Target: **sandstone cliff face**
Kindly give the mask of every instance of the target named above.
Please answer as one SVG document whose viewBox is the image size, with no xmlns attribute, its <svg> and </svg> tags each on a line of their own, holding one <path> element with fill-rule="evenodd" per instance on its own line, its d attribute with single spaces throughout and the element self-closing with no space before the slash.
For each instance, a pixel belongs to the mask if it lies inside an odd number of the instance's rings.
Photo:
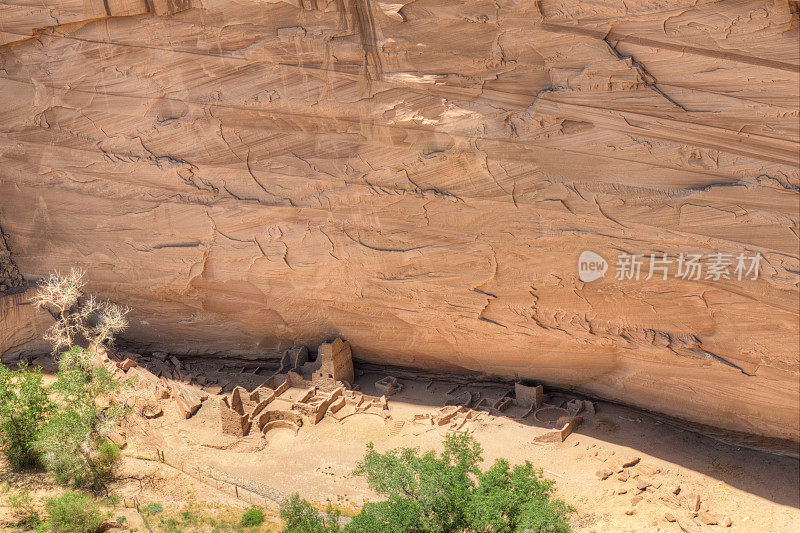
<svg viewBox="0 0 800 533">
<path fill-rule="evenodd" d="M 45 313 L 39 313 L 30 301 L 30 294 L 25 293 L 26 288 L 22 277 L 7 247 L 4 233 L 0 226 L 0 362 L 20 357 L 28 353 L 35 354 L 50 350 L 47 344 L 42 338 L 42 334 L 53 322 L 52 318 Z"/>
<path fill-rule="evenodd" d="M 267 353 L 294 343 L 314 344 L 337 335 L 351 341 L 357 360 L 533 378 L 709 425 L 797 443 L 798 381 L 798 19 L 795 1 L 647 1 L 628 2 L 429 0 L 390 3 L 371 0 L 0 1 L 0 219 L 16 262 L 28 279 L 77 265 L 88 271 L 89 290 L 135 308 L 128 336 L 153 348 L 182 353 Z M 762 254 L 759 279 L 680 279 L 673 266 L 667 278 L 614 280 L 615 258 L 621 254 Z M 578 279 L 577 258 L 588 249 L 609 261 L 607 277 L 586 284 Z"/>
<path fill-rule="evenodd" d="M 12 293 L 0 293 L 0 362 L 4 363 L 28 356 L 32 357 L 41 354 L 51 351 L 51 347 L 41 336 L 53 323 L 52 317 L 46 313 L 39 312 L 30 301 L 30 293 L 16 292 Z"/>
</svg>

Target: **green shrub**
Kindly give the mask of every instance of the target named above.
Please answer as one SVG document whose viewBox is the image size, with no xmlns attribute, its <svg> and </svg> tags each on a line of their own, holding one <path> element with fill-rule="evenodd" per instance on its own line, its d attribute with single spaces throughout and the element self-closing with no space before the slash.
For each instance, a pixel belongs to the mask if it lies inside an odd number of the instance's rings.
<svg viewBox="0 0 800 533">
<path fill-rule="evenodd" d="M 300 498 L 298 494 L 294 494 L 282 505 L 280 513 L 281 517 L 284 522 L 284 532 L 293 533 L 334 533 L 342 530 L 338 523 L 339 514 L 329 507 L 328 512 L 323 515 L 315 510 L 310 503 Z"/>
<path fill-rule="evenodd" d="M 107 369 L 92 366 L 89 361 L 89 352 L 82 348 L 76 347 L 62 355 L 59 361 L 58 379 L 52 388 L 59 399 L 50 419 L 40 432 L 37 444 L 42 453 L 42 461 L 47 469 L 55 475 L 57 481 L 77 487 L 86 486 L 96 489 L 103 487 L 106 481 L 112 477 L 120 456 L 118 447 L 106 439 L 126 412 L 124 405 L 110 400 L 110 406 L 101 410 L 97 404 L 98 397 L 118 391 L 119 385 Z"/>
<path fill-rule="evenodd" d="M 49 499 L 44 506 L 48 517 L 46 522 L 48 529 L 54 533 L 95 533 L 99 531 L 103 523 L 104 519 L 99 506 L 87 495 L 75 492 L 67 492 L 58 497 Z"/>
<path fill-rule="evenodd" d="M 161 513 L 163 510 L 163 506 L 159 503 L 149 503 L 144 509 L 144 512 L 149 516 Z"/>
<path fill-rule="evenodd" d="M 181 530 L 179 528 L 180 522 L 175 518 L 171 518 L 167 519 L 162 519 L 160 523 L 160 529 L 162 533 L 181 533 Z"/>
<path fill-rule="evenodd" d="M 184 526 L 192 526 L 195 528 L 201 524 L 202 520 L 197 514 L 190 509 L 186 509 L 180 513 L 180 524 Z"/>
<path fill-rule="evenodd" d="M 285 523 L 285 531 L 301 533 L 355 532 L 372 533 L 437 533 L 496 532 L 569 533 L 567 519 L 573 509 L 560 500 L 553 498 L 553 482 L 541 477 L 541 472 L 527 462 L 512 469 L 506 460 L 500 458 L 486 473 L 477 468 L 482 459 L 480 445 L 468 434 L 451 434 L 446 437 L 441 457 L 432 452 L 420 455 L 417 449 L 402 448 L 379 454 L 370 443 L 364 458 L 353 473 L 365 477 L 373 490 L 386 497 L 384 501 L 366 504 L 348 525 L 339 525 L 338 514 L 329 509 L 325 514 L 317 512 L 309 503 L 295 495 L 282 507 L 281 516 Z"/>
<path fill-rule="evenodd" d="M 0 443 L 3 453 L 13 468 L 28 468 L 38 466 L 40 462 L 40 455 L 36 445 L 37 436 L 44 425 L 52 408 L 52 404 L 48 398 L 47 389 L 42 382 L 42 376 L 39 369 L 30 370 L 23 364 L 14 372 L 0 364 Z"/>
<path fill-rule="evenodd" d="M 108 370 L 91 366 L 88 352 L 84 348 L 76 347 L 60 356 L 57 382 L 50 388 L 44 387 L 40 370 L 32 370 L 23 365 L 13 372 L 0 364 L 0 441 L 3 453 L 14 468 L 32 467 L 42 464 L 61 482 L 79 486 L 87 485 L 98 489 L 112 477 L 120 456 L 119 448 L 106 438 L 126 412 L 125 406 L 110 399 L 110 407 L 100 409 L 97 405 L 97 398 L 117 391 L 119 385 Z M 53 402 L 49 396 L 50 392 L 57 401 Z"/>
<path fill-rule="evenodd" d="M 254 527 L 259 526 L 263 523 L 265 518 L 263 509 L 259 507 L 254 506 L 245 511 L 240 521 L 239 525 L 243 527 Z"/>
</svg>

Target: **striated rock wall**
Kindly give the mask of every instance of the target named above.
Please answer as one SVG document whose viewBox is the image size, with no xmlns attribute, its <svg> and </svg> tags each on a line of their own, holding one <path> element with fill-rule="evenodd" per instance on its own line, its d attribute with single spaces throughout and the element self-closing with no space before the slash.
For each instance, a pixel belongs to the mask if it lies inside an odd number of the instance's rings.
<svg viewBox="0 0 800 533">
<path fill-rule="evenodd" d="M 55 321 L 49 314 L 37 311 L 35 307 L 29 300 L 30 293 L 22 292 L 0 293 L 0 362 L 6 363 L 27 356 L 32 357 L 41 354 L 50 352 L 51 346 L 41 338 L 43 334 Z"/>
<path fill-rule="evenodd" d="M 350 341 L 357 360 L 533 378 L 700 423 L 790 442 L 799 442 L 798 305 L 798 3 L 773 1 L 644 0 L 632 2 L 429 0 L 390 3 L 368 0 L 0 1 L 0 221 L 21 272 L 28 278 L 77 265 L 88 270 L 89 290 L 135 308 L 128 336 L 151 347 L 181 353 L 256 353 L 340 336 Z M 666 254 L 674 261 L 666 278 L 614 279 L 618 254 Z M 729 254 L 730 278 L 675 278 L 679 254 Z M 609 262 L 605 278 L 586 283 L 578 278 L 578 256 L 589 249 Z M 758 279 L 738 279 L 733 271 L 738 254 L 762 256 Z"/>
<path fill-rule="evenodd" d="M 5 234 L 0 226 L 0 363 L 16 359 L 27 354 L 33 355 L 49 351 L 50 347 L 42 338 L 43 333 L 53 322 L 52 318 L 46 313 L 37 312 L 35 306 L 31 304 L 23 278 L 12 257 L 6 243 Z"/>
</svg>

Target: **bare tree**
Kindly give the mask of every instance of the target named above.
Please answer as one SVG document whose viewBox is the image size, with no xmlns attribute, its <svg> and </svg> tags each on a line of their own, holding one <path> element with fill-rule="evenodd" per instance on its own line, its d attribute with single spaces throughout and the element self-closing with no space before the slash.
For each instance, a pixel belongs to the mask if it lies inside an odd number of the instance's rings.
<svg viewBox="0 0 800 533">
<path fill-rule="evenodd" d="M 72 269 L 69 274 L 63 275 L 57 272 L 50 274 L 39 282 L 39 289 L 32 299 L 38 309 L 44 308 L 53 315 L 56 321 L 51 328 L 49 328 L 43 337 L 53 345 L 53 352 L 57 353 L 64 349 L 69 349 L 74 343 L 76 337 L 79 332 L 75 321 L 70 319 L 70 312 L 77 304 L 79 299 L 82 295 L 82 289 L 85 284 L 83 278 L 85 274 L 84 270 Z"/>
<path fill-rule="evenodd" d="M 80 337 L 94 347 L 112 343 L 116 335 L 125 329 L 128 324 L 126 316 L 130 309 L 105 301 L 98 300 L 90 294 L 80 306 L 78 304 L 83 295 L 84 279 L 85 271 L 73 269 L 66 276 L 55 272 L 40 281 L 38 290 L 32 300 L 40 310 L 44 308 L 52 314 L 56 320 L 43 337 L 53 345 L 53 354 L 70 349 Z"/>
<path fill-rule="evenodd" d="M 94 346 L 98 346 L 112 343 L 116 335 L 126 329 L 128 325 L 126 316 L 131 309 L 119 306 L 108 301 L 100 301 L 90 295 L 78 311 L 79 318 L 78 323 L 81 334 Z"/>
</svg>

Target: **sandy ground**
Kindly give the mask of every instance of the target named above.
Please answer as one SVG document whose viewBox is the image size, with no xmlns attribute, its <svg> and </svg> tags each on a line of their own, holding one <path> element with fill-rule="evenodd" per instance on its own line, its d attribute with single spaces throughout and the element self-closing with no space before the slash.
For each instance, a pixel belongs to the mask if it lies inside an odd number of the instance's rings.
<svg viewBox="0 0 800 533">
<path fill-rule="evenodd" d="M 674 426 L 655 417 L 617 405 L 595 401 L 596 415 L 584 414 L 584 423 L 563 442 L 541 444 L 534 440 L 550 430 L 530 416 L 520 421 L 512 418 L 521 414 L 512 410 L 502 417 L 482 412 L 461 429 L 471 431 L 484 448 L 484 468 L 501 456 L 514 463 L 530 461 L 556 482 L 557 495 L 577 509 L 572 521 L 574 530 L 590 532 L 695 531 L 783 532 L 800 531 L 800 464 L 796 459 L 734 446 Z M 404 446 L 439 450 L 448 428 L 413 420 L 415 415 L 434 413 L 447 401 L 467 390 L 488 398 L 501 396 L 510 389 L 505 385 L 460 385 L 455 382 L 400 379 L 405 389 L 389 398 L 390 421 L 373 414 L 354 415 L 340 422 L 326 416 L 318 425 L 305 424 L 297 434 L 285 428 L 239 438 L 221 434 L 218 400 L 212 395 L 192 418 L 184 420 L 172 401 L 164 401 L 164 416 L 151 420 L 132 415 L 123 430 L 127 439 L 121 478 L 109 490 L 121 501 L 113 513 L 125 515 L 129 526 L 141 528 L 139 513 L 131 507 L 159 501 L 168 510 L 194 509 L 221 516 L 233 516 L 252 504 L 264 506 L 270 514 L 265 530 L 277 528 L 277 500 L 295 492 L 323 507 L 328 499 L 346 511 L 356 509 L 366 500 L 378 499 L 361 478 L 349 475 L 371 441 L 379 451 Z M 377 394 L 373 384 L 385 375 L 364 373 L 355 382 L 364 394 Z M 264 378 L 230 369 L 232 383 L 248 384 Z M 552 393 L 547 402 L 559 405 L 577 396 Z M 688 509 L 694 494 L 700 498 L 700 517 Z M 731 526 L 703 524 L 710 515 Z M 636 465 L 621 472 L 620 464 L 639 458 Z M 614 473 L 604 480 L 596 474 L 604 468 Z"/>
</svg>

